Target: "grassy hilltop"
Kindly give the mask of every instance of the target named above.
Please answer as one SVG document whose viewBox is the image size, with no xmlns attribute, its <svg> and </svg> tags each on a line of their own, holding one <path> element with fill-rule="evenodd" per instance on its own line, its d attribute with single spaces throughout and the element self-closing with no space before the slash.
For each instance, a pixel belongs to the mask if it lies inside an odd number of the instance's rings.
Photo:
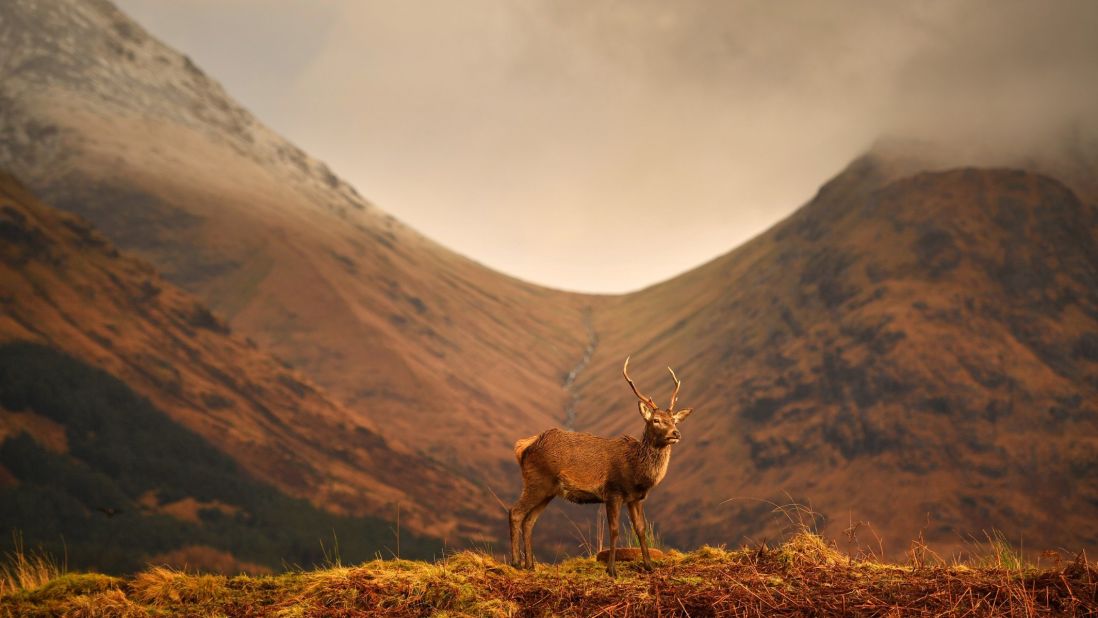
<svg viewBox="0 0 1098 618">
<path fill-rule="evenodd" d="M 43 561 L 27 560 L 1 584 L 0 616 L 72 615 L 79 616 L 211 615 L 222 616 L 604 616 L 940 615 L 1092 615 L 1098 612 L 1098 570 L 1082 555 L 1068 559 L 1046 556 L 1047 566 L 1023 565 L 1010 550 L 993 544 L 994 553 L 971 564 L 947 564 L 915 543 L 908 566 L 851 558 L 812 533 L 800 533 L 776 548 L 762 546 L 731 551 L 707 546 L 688 553 L 670 551 L 651 575 L 626 562 L 619 579 L 606 578 L 603 565 L 592 558 L 579 558 L 553 565 L 541 565 L 533 572 L 515 570 L 485 554 L 465 551 L 436 562 L 379 560 L 352 567 L 336 564 L 324 569 L 258 577 L 193 574 L 156 566 L 125 580 L 98 574 L 56 574 Z"/>
</svg>

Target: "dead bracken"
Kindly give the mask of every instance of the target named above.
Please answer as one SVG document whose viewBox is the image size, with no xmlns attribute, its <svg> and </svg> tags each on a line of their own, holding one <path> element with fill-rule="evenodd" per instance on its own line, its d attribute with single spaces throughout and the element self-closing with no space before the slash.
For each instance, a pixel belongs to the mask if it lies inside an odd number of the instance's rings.
<svg viewBox="0 0 1098 618">
<path fill-rule="evenodd" d="M 516 570 L 484 553 L 464 551 L 434 563 L 402 560 L 378 560 L 360 565 L 259 577 L 240 576 L 227 578 L 156 568 L 128 579 L 70 574 L 30 589 L 9 589 L 0 600 L 0 616 L 71 615 L 143 616 L 148 615 L 299 616 L 705 616 L 842 615 L 999 616 L 1092 615 L 1098 611 L 1098 570 L 1083 554 L 1050 568 L 952 565 L 910 566 L 850 558 L 816 535 L 800 533 L 778 547 L 762 546 L 734 551 L 708 546 L 685 554 L 670 549 L 649 574 L 628 563 L 622 565 L 620 578 L 609 581 L 595 558 L 576 558 L 557 564 L 539 565 L 534 572 Z"/>
</svg>

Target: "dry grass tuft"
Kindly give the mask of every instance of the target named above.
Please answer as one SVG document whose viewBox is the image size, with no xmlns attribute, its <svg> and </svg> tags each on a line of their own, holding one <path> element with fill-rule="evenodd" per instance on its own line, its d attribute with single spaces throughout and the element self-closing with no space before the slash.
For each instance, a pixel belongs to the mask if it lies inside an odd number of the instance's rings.
<svg viewBox="0 0 1098 618">
<path fill-rule="evenodd" d="M 777 547 L 728 549 L 708 547 L 685 553 L 670 550 L 650 574 L 631 563 L 620 564 L 620 578 L 608 579 L 604 566 L 589 556 L 538 567 L 534 572 L 516 570 L 481 552 L 460 552 L 436 563 L 396 560 L 265 577 L 192 575 L 158 566 L 125 583 L 102 576 L 83 576 L 0 600 L 0 616 L 42 615 L 111 616 L 171 615 L 278 616 L 285 618 L 328 616 L 351 618 L 431 616 L 689 616 L 855 615 L 998 616 L 1098 615 L 1098 571 L 1083 554 L 1048 568 L 1004 568 L 1008 559 L 992 565 L 900 565 L 849 557 L 815 534 L 801 532 Z"/>
<path fill-rule="evenodd" d="M 63 599 L 78 595 L 94 594 L 107 591 L 119 589 L 124 583 L 122 579 L 95 573 L 69 573 L 55 578 L 36 588 L 25 590 L 24 594 L 29 598 L 44 599 Z"/>
<path fill-rule="evenodd" d="M 684 554 L 674 551 L 668 553 L 668 560 L 680 562 L 684 564 L 698 564 L 726 562 L 734 555 L 723 547 L 714 547 L 706 545 L 698 549 L 688 553 Z"/>
<path fill-rule="evenodd" d="M 514 573 L 515 569 L 508 565 L 502 564 L 489 554 L 482 551 L 461 551 L 446 558 L 443 564 L 448 570 L 464 573 L 468 575 L 474 575 L 485 576 L 489 574 L 497 574 Z"/>
<path fill-rule="evenodd" d="M 219 575 L 198 574 L 192 575 L 165 567 L 155 567 L 136 576 L 130 587 L 134 597 L 143 602 L 155 606 L 165 606 L 183 604 L 207 604 L 221 599 L 226 591 L 227 577 Z"/>
<path fill-rule="evenodd" d="M 306 584 L 300 592 L 275 609 L 276 615 L 284 617 L 344 614 L 363 615 L 507 616 L 513 614 L 513 606 L 504 600 L 485 597 L 481 581 L 515 572 L 484 553 L 465 551 L 438 563 L 429 563 L 403 560 L 375 561 L 353 568 L 343 567 L 305 574 Z"/>
<path fill-rule="evenodd" d="M 19 591 L 37 588 L 53 579 L 62 575 L 65 570 L 63 565 L 58 565 L 56 561 L 43 552 L 34 552 L 26 553 L 21 536 L 17 535 L 14 539 L 14 549 L 5 556 L 4 564 L 0 565 L 0 597 L 15 593 Z"/>
<path fill-rule="evenodd" d="M 79 595 L 71 599 L 64 608 L 64 615 L 73 618 L 142 618 L 149 615 L 149 611 L 143 607 L 134 603 L 121 590 L 111 590 L 91 595 Z"/>
<path fill-rule="evenodd" d="M 836 548 L 834 544 L 827 541 L 818 535 L 807 531 L 803 531 L 794 535 L 780 547 L 779 556 L 790 564 L 797 566 L 829 566 L 849 563 L 850 559 Z"/>
</svg>

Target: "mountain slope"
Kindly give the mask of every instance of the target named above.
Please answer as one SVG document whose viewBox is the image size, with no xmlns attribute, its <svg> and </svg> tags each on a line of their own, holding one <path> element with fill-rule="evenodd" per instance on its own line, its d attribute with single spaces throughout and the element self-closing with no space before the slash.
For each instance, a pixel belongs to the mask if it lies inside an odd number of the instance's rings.
<svg viewBox="0 0 1098 618">
<path fill-rule="evenodd" d="M 10 177 L 0 175 L 0 279 L 4 311 L 0 316 L 0 342 L 28 342 L 61 351 L 80 362 L 108 372 L 148 399 L 151 404 L 237 460 L 250 476 L 333 512 L 390 518 L 398 502 L 407 528 L 436 536 L 475 536 L 495 532 L 489 528 L 476 528 L 479 490 L 442 467 L 381 436 L 373 425 L 347 411 L 306 378 L 235 335 L 192 296 L 163 281 L 146 263 L 121 254 L 83 221 L 41 205 Z M 7 437 L 19 435 L 17 424 L 9 418 Z M 8 410 L 6 416 L 24 411 Z"/>
<path fill-rule="evenodd" d="M 806 501 L 828 517 L 822 524 L 832 536 L 862 519 L 874 524 L 894 555 L 921 533 L 944 552 L 995 527 L 1033 547 L 1094 545 L 1096 401 L 1095 146 L 1079 139 L 1062 151 L 991 159 L 1029 171 L 954 169 L 989 158 L 903 142 L 882 143 L 826 185 L 808 205 L 751 243 L 670 281 L 621 297 L 589 297 L 538 288 L 490 271 L 426 240 L 371 205 L 323 166 L 258 123 L 187 59 L 159 43 L 106 2 L 12 0 L 0 12 L 0 160 L 52 203 L 85 216 L 123 249 L 135 251 L 222 316 L 232 328 L 285 359 L 347 405 L 331 404 L 332 423 L 361 424 L 401 454 L 414 452 L 474 482 L 456 481 L 443 509 L 429 497 L 420 501 L 421 518 L 438 509 L 444 529 L 503 534 L 506 524 L 472 484 L 486 484 L 506 500 L 519 482 L 510 447 L 515 439 L 574 419 L 575 427 L 608 435 L 640 431 L 635 403 L 619 372 L 626 354 L 640 386 L 663 401 L 671 387 L 663 365 L 672 364 L 684 381 L 682 404 L 699 408 L 686 425 L 666 482 L 650 497 L 650 509 L 665 540 L 682 545 L 774 535 L 784 521 L 766 501 Z M 296 436 L 306 422 L 248 438 L 269 440 L 271 452 L 313 453 L 313 471 L 301 485 L 355 483 L 406 488 L 412 501 L 418 484 L 364 478 L 389 466 L 344 466 L 329 450 L 341 432 Z M 544 539 L 569 540 L 574 527 L 554 504 L 538 526 Z M 249 471 L 271 467 L 269 454 L 234 448 L 233 455 Z M 31 327 L 65 320 L 47 306 L 24 316 Z M 201 434 L 205 419 L 164 408 Z"/>
<path fill-rule="evenodd" d="M 594 299 L 538 288 L 488 270 L 425 239 L 366 202 L 324 166 L 261 125 L 185 57 L 161 45 L 107 2 L 16 0 L 5 5 L 0 23 L 0 161 L 50 204 L 84 216 L 116 244 L 151 261 L 167 279 L 196 294 L 236 329 L 316 379 L 360 419 L 368 419 L 431 457 L 501 490 L 518 484 L 508 453 L 514 436 L 560 422 L 569 396 L 560 385 L 589 342 L 583 311 Z"/>
<path fill-rule="evenodd" d="M 668 282 L 620 299 L 595 316 L 601 344 L 580 390 L 594 410 L 627 408 L 630 397 L 614 374 L 626 351 L 645 350 L 633 359 L 640 386 L 664 398 L 671 385 L 659 362 L 668 359 L 684 381 L 680 405 L 697 407 L 654 511 L 666 535 L 687 544 L 732 537 L 773 535 L 783 522 L 763 500 L 805 502 L 826 516 L 825 529 L 836 538 L 855 521 L 868 521 L 883 534 L 887 550 L 897 554 L 921 533 L 943 552 L 995 528 L 1033 548 L 1098 546 L 1091 520 L 1098 515 L 1098 298 L 1098 211 L 1054 179 L 1022 171 L 963 169 L 891 179 L 888 158 L 867 155 L 825 186 L 808 205 L 752 242 L 711 263 Z M 579 418 L 580 426 L 604 433 L 634 429 L 638 420 L 616 416 Z"/>
<path fill-rule="evenodd" d="M 0 467 L 7 473 L 0 487 L 0 524 L 14 536 L 2 542 L 5 552 L 18 552 L 21 543 L 63 558 L 74 568 L 132 572 L 150 563 L 228 572 L 267 572 L 291 564 L 322 564 L 334 541 L 346 560 L 363 560 L 391 550 L 430 558 L 442 553 L 441 542 L 405 532 L 397 545 L 390 520 L 335 515 L 248 477 L 230 457 L 168 417 L 114 376 L 42 344 L 17 342 L 0 345 Z"/>
</svg>

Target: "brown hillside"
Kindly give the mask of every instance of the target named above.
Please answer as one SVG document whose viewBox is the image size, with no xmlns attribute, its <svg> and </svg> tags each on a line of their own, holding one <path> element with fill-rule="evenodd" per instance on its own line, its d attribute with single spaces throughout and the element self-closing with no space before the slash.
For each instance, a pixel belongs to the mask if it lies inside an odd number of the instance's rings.
<svg viewBox="0 0 1098 618">
<path fill-rule="evenodd" d="M 161 409 L 243 463 L 251 475 L 334 512 L 392 517 L 395 502 L 401 504 L 402 520 L 410 529 L 439 536 L 478 535 L 486 533 L 469 522 L 478 522 L 477 490 L 470 484 L 380 435 L 369 421 L 349 413 L 299 372 L 289 369 L 242 338 L 234 335 L 193 296 L 162 280 L 149 265 L 120 253 L 79 218 L 47 208 L 7 175 L 0 175 L 0 342 L 24 340 L 51 346 L 118 376 Z M 43 418 L 13 410 L 0 417 L 0 437 L 6 423 L 16 432 L 26 431 L 51 448 L 65 451 L 64 431 Z M 428 497 L 446 508 L 427 508 Z"/>
<path fill-rule="evenodd" d="M 637 381 L 665 399 L 672 383 L 658 363 L 667 358 L 683 378 L 682 406 L 697 406 L 664 488 L 652 499 L 655 517 L 681 542 L 773 535 L 782 521 L 763 500 L 805 502 L 826 516 L 825 529 L 836 537 L 853 522 L 867 520 L 884 536 L 887 552 L 899 553 L 922 531 L 943 552 L 997 529 L 1029 548 L 1098 546 L 1094 522 L 1098 510 L 1098 207 L 1082 204 L 1070 190 L 1050 178 L 1018 171 L 964 169 L 887 181 L 888 165 L 877 157 L 865 157 L 823 188 L 810 204 L 762 236 L 722 258 L 664 284 L 618 299 L 595 317 L 601 345 L 580 388 L 590 410 L 619 409 L 631 403 L 616 375 L 622 355 L 636 349 Z M 635 429 L 636 420 L 592 415 L 580 417 L 580 425 L 604 433 Z"/>
<path fill-rule="evenodd" d="M 448 466 L 502 489 L 516 483 L 508 453 L 515 436 L 562 421 L 568 397 L 561 385 L 589 342 L 583 314 L 591 299 L 532 286 L 488 270 L 429 241 L 368 203 L 324 166 L 258 123 L 186 58 L 153 39 L 107 2 L 51 1 L 6 3 L 0 27 L 0 161 L 51 205 L 82 215 L 123 249 L 150 260 L 166 278 L 198 296 L 237 330 L 316 379 L 365 423 L 376 423 L 387 437 L 402 440 Z"/>
<path fill-rule="evenodd" d="M 649 501 L 661 535 L 673 543 L 726 542 L 774 534 L 782 521 L 762 499 L 787 502 L 786 493 L 826 514 L 829 535 L 865 519 L 884 535 L 888 552 L 899 553 L 919 531 L 943 550 L 994 527 L 1031 546 L 1098 544 L 1091 522 L 1098 507 L 1095 400 L 1098 340 L 1093 155 L 1010 163 L 1058 176 L 1085 200 L 1046 176 L 1005 170 L 917 172 L 968 163 L 964 153 L 947 156 L 901 143 L 886 144 L 826 185 L 810 204 L 759 238 L 707 265 L 644 291 L 620 297 L 591 297 L 546 290 L 494 273 L 425 239 L 368 203 L 324 166 L 262 126 L 187 59 L 159 43 L 106 2 L 16 0 L 0 8 L 0 160 L 52 204 L 84 216 L 120 247 L 145 257 L 172 282 L 195 294 L 234 327 L 312 378 L 347 407 L 329 403 L 333 420 L 376 431 L 397 452 L 415 451 L 509 499 L 520 482 L 510 448 L 515 439 L 563 423 L 574 406 L 577 427 L 607 434 L 640 430 L 634 403 L 619 374 L 627 353 L 640 387 L 664 399 L 671 383 L 662 366 L 670 363 L 684 379 L 683 404 L 696 406 L 665 482 Z M 368 483 L 431 497 L 438 486 L 408 480 L 401 467 L 348 465 L 329 448 L 335 439 L 299 419 L 263 436 L 272 449 L 306 458 L 316 473 L 301 482 L 345 488 L 350 501 Z M 480 503 L 464 511 L 444 506 L 439 517 L 504 534 L 505 522 L 496 509 Z M 554 505 L 539 526 L 546 537 L 569 538 L 574 530 Z M 269 452 L 230 450 L 251 470 L 267 469 Z M 70 328 L 45 309 L 25 319 L 37 328 Z M 205 415 L 229 414 L 212 410 L 178 417 L 202 430 Z M 452 494 L 473 495 L 469 484 L 455 482 Z"/>
</svg>

